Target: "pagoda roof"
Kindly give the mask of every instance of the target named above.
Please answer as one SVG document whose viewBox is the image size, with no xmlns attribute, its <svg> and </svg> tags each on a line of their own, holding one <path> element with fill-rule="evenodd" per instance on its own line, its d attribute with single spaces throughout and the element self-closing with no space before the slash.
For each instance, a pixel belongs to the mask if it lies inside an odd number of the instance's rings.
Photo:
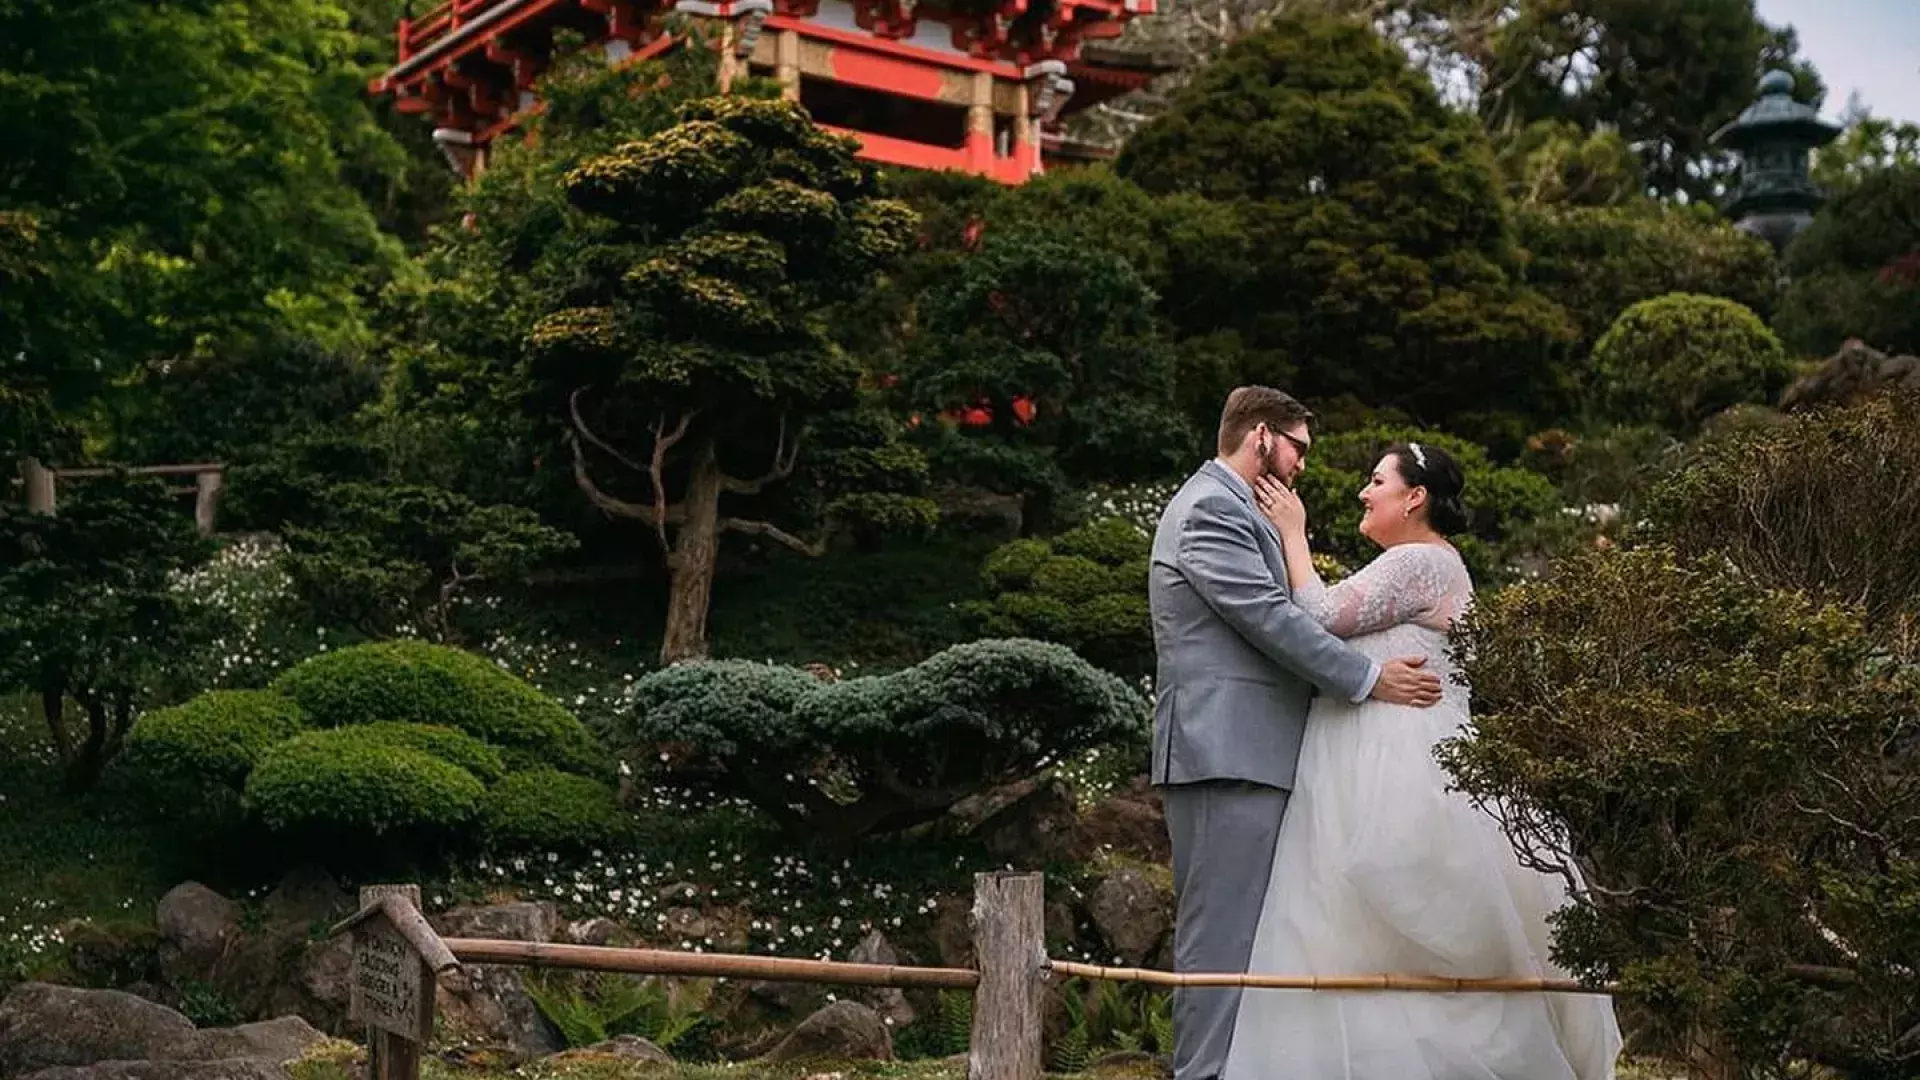
<svg viewBox="0 0 1920 1080">
<path fill-rule="evenodd" d="M 1767 73 L 1759 83 L 1760 97 L 1733 120 L 1715 132 L 1710 139 L 1713 143 L 1737 150 L 1755 145 L 1760 142 L 1777 140 L 1819 145 L 1829 142 L 1841 132 L 1840 126 L 1822 119 L 1816 109 L 1793 99 L 1794 79 L 1789 72 L 1774 70 Z"/>
</svg>

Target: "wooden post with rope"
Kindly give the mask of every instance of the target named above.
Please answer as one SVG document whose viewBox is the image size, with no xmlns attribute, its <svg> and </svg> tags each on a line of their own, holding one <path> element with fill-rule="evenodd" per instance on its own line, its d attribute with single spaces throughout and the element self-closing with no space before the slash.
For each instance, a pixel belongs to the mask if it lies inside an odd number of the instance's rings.
<svg viewBox="0 0 1920 1080">
<path fill-rule="evenodd" d="M 972 920 L 979 982 L 974 998 L 967 1080 L 1038 1080 L 1042 1072 L 1043 1036 L 1042 1023 L 1047 971 L 1044 935 L 1043 879 L 1040 874 L 990 873 L 977 875 Z"/>
<path fill-rule="evenodd" d="M 55 509 L 55 474 L 36 458 L 26 458 L 21 461 L 21 470 L 26 492 L 26 505 L 29 512 L 51 516 Z"/>
</svg>

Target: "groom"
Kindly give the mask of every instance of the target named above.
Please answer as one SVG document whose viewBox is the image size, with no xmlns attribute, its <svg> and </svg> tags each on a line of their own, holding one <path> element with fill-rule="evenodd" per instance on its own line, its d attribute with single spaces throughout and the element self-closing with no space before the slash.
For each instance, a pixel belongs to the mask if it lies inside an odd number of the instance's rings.
<svg viewBox="0 0 1920 1080">
<path fill-rule="evenodd" d="M 1291 485 L 1301 472 L 1311 443 L 1309 411 L 1285 392 L 1251 385 L 1231 392 L 1218 429 L 1218 456 L 1195 473 L 1169 503 L 1158 524 L 1151 555 L 1149 593 L 1157 666 L 1152 782 L 1161 789 L 1172 846 L 1176 902 L 1175 968 L 1186 972 L 1245 972 L 1249 961 L 1314 689 L 1357 702 L 1370 697 L 1401 705 L 1429 706 L 1439 701 L 1440 681 L 1416 657 L 1377 664 L 1327 632 L 1292 602 L 1279 537 L 1255 507 L 1252 483 L 1265 474 Z M 1239 1005 L 1240 989 L 1178 989 L 1174 1004 L 1174 1080 L 1215 1080 L 1224 1068 Z"/>
</svg>

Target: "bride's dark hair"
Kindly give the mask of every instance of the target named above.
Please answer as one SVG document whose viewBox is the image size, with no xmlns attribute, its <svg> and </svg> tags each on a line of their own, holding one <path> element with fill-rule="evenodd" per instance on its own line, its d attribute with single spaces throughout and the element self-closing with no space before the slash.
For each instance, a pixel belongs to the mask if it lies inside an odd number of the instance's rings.
<svg viewBox="0 0 1920 1080">
<path fill-rule="evenodd" d="M 1428 493 L 1428 519 L 1431 526 L 1442 535 L 1453 535 L 1467 531 L 1469 519 L 1462 497 L 1465 482 L 1462 469 L 1452 456 L 1438 447 L 1424 443 L 1396 443 L 1386 452 L 1394 461 L 1402 481 L 1409 487 L 1424 487 Z"/>
</svg>

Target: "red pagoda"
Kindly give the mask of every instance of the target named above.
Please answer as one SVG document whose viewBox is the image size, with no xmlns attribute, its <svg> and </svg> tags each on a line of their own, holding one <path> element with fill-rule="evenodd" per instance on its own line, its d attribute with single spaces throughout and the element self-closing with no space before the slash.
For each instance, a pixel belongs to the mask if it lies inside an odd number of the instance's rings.
<svg viewBox="0 0 1920 1080">
<path fill-rule="evenodd" d="M 1133 16 L 1153 13 L 1157 0 L 944 0 L 939 7 L 914 0 L 448 0 L 422 17 L 399 22 L 399 63 L 371 83 L 374 93 L 394 93 L 400 110 L 429 116 L 453 165 L 467 176 L 485 168 L 489 145 L 539 107 L 534 85 L 552 54 L 555 31 L 574 30 L 615 64 L 646 59 L 677 45 L 667 20 L 676 13 L 704 22 L 720 49 L 722 87 L 744 72 L 773 78 L 823 126 L 858 138 L 864 158 L 880 164 L 971 172 L 1014 185 L 1043 170 L 1044 162 L 1088 156 L 1058 134 L 1062 117 L 1142 86 L 1172 65 L 1129 55 L 1111 44 Z"/>
</svg>

